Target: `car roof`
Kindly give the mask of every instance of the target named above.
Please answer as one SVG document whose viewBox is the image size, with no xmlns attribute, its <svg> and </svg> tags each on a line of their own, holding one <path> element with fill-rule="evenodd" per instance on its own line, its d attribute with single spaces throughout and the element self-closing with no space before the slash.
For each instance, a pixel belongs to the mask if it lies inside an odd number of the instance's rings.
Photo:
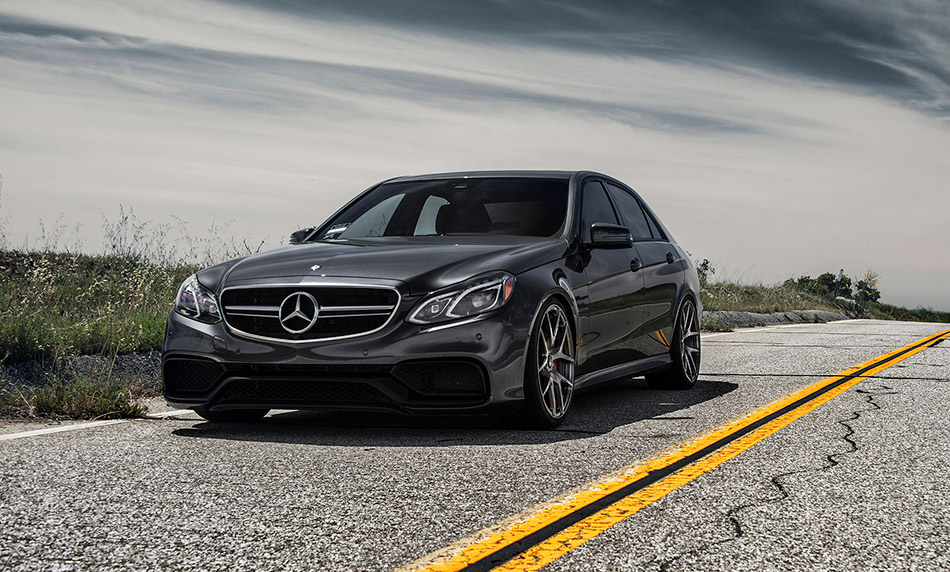
<svg viewBox="0 0 950 572">
<path fill-rule="evenodd" d="M 461 178 L 497 178 L 504 177 L 508 178 L 569 179 L 576 174 L 581 173 L 598 174 L 593 172 L 583 171 L 534 170 L 497 170 L 493 171 L 468 171 L 414 175 L 398 177 L 385 182 L 403 182 Z"/>
</svg>

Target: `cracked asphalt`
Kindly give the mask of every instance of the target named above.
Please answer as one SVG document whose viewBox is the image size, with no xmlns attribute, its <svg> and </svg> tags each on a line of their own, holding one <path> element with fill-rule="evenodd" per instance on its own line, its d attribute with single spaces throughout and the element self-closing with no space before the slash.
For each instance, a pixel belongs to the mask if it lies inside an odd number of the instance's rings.
<svg viewBox="0 0 950 572">
<path fill-rule="evenodd" d="M 609 384 L 577 396 L 570 417 L 560 431 L 516 431 L 493 419 L 409 418 L 300 412 L 274 413 L 258 425 L 212 425 L 193 416 L 132 422 L 0 442 L 0 570 L 391 570 L 628 465 L 634 464 L 794 391 L 950 326 L 864 320 L 774 327 L 703 336 L 702 381 L 690 392 L 652 391 L 639 379 Z M 950 570 L 950 341 L 911 356 L 849 390 L 717 468 L 679 488 L 549 565 L 545 570 Z M 4 424 L 2 434 L 37 428 Z"/>
</svg>

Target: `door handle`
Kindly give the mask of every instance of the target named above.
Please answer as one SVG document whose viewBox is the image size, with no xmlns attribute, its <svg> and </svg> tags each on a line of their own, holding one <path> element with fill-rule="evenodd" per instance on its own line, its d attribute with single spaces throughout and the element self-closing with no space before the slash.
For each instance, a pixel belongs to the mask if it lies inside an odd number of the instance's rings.
<svg viewBox="0 0 950 572">
<path fill-rule="evenodd" d="M 641 269 L 642 265 L 639 259 L 640 258 L 635 258 L 631 260 L 630 265 L 630 269 L 633 273 Z"/>
<path fill-rule="evenodd" d="M 675 258 L 673 254 L 671 252 L 667 252 L 666 255 L 666 259 L 667 263 L 671 264 L 675 262 Z"/>
</svg>

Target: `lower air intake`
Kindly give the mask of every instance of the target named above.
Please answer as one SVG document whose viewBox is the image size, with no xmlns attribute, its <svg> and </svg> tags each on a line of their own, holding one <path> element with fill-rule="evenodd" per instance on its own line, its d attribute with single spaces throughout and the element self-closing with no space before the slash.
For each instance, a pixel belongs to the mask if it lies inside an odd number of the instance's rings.
<svg viewBox="0 0 950 572">
<path fill-rule="evenodd" d="M 417 393 L 428 396 L 443 395 L 458 396 L 462 395 L 479 396 L 486 394 L 486 383 L 480 367 L 474 363 L 462 361 L 426 361 L 424 362 L 411 362 L 399 364 L 393 371 L 393 375 L 399 379 Z"/>
<path fill-rule="evenodd" d="M 205 359 L 171 358 L 165 361 L 163 368 L 163 380 L 166 393 L 172 395 L 207 393 L 219 379 L 224 372 L 224 367 L 219 363 Z"/>
<path fill-rule="evenodd" d="M 239 403 L 291 405 L 318 405 L 326 403 L 368 403 L 389 401 L 385 395 L 369 384 L 357 382 L 336 382 L 301 379 L 302 380 L 238 380 L 230 383 L 220 400 L 220 403 Z"/>
</svg>

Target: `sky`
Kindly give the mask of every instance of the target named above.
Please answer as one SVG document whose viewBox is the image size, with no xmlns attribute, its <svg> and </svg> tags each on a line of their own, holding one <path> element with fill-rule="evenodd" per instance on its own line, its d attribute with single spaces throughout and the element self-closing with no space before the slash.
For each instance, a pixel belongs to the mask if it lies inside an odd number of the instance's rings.
<svg viewBox="0 0 950 572">
<path fill-rule="evenodd" d="M 943 0 L 810 0 L 755 2 L 495 0 L 489 1 L 302 0 L 73 2 L 52 0 L 0 1 L 0 218 L 7 247 L 40 248 L 54 240 L 58 247 L 100 252 L 110 225 L 131 208 L 137 221 L 186 231 L 176 246 L 227 242 L 276 247 L 295 229 L 320 223 L 354 194 L 384 179 L 405 174 L 484 169 L 586 169 L 608 173 L 636 188 L 693 258 L 711 260 L 718 279 L 769 283 L 841 269 L 856 279 L 871 267 L 879 273 L 884 302 L 950 310 L 950 224 L 950 2 Z"/>
</svg>

